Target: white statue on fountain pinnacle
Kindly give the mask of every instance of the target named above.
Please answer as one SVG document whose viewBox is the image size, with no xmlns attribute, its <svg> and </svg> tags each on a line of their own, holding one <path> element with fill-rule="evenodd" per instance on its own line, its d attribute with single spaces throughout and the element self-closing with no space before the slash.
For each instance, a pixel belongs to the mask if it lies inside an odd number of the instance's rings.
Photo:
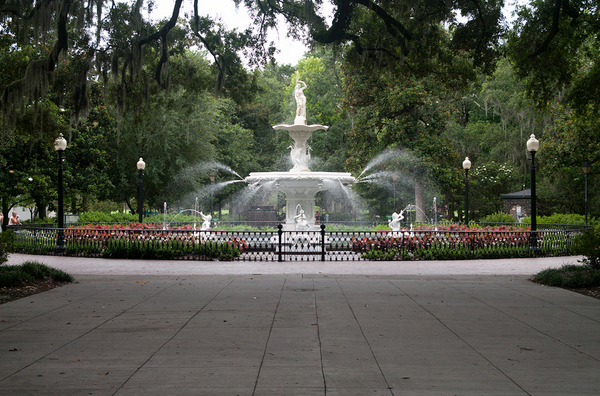
<svg viewBox="0 0 600 396">
<path fill-rule="evenodd" d="M 306 125 L 307 121 L 306 120 L 306 98 L 303 92 L 308 86 L 302 80 L 297 80 L 295 91 L 295 98 L 297 106 L 295 119 L 294 123 L 297 125 L 299 124 Z"/>
<path fill-rule="evenodd" d="M 295 143 L 289 147 L 291 150 L 291 159 L 294 167 L 289 172 L 310 172 L 308 165 L 311 158 L 310 151 L 310 147 L 307 143 L 313 132 L 319 130 L 327 130 L 329 126 L 319 125 L 307 125 L 306 114 L 306 98 L 303 91 L 307 88 L 306 82 L 300 80 L 297 72 L 296 84 L 294 94 L 297 106 L 295 119 L 293 125 L 277 125 L 273 127 L 275 130 L 286 129 Z"/>
</svg>

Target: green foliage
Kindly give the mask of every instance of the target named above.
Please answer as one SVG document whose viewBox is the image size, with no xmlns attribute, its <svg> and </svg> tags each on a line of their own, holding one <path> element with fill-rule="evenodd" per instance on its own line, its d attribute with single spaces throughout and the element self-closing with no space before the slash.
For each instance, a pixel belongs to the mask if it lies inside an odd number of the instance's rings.
<svg viewBox="0 0 600 396">
<path fill-rule="evenodd" d="M 537 224 L 554 224 L 577 225 L 585 225 L 585 220 L 584 215 L 576 214 L 557 214 L 559 213 L 548 216 L 537 216 L 536 218 Z M 531 224 L 531 216 L 522 219 L 522 223 L 527 224 Z"/>
<path fill-rule="evenodd" d="M 544 128 L 548 124 L 548 120 L 544 112 L 536 108 L 533 102 L 527 96 L 527 91 L 525 85 L 518 77 L 512 64 L 508 60 L 504 59 L 498 62 L 496 70 L 491 76 L 480 76 L 477 82 L 472 85 L 471 93 L 463 98 L 464 111 L 469 113 L 460 121 L 467 121 L 463 124 L 464 130 L 463 135 L 460 140 L 460 144 L 466 146 L 464 152 L 472 161 L 474 166 L 478 164 L 485 164 L 492 161 L 502 164 L 510 164 L 516 168 L 525 170 L 528 163 L 527 154 L 523 148 L 528 136 L 533 133 L 540 137 Z"/>
<path fill-rule="evenodd" d="M 473 182 L 469 184 L 470 191 L 469 202 L 471 210 L 477 211 L 482 215 L 487 215 L 501 211 L 503 203 L 499 195 L 512 192 L 518 188 L 519 181 L 516 170 L 509 163 L 501 164 L 492 161 L 482 165 L 473 166 L 472 170 L 469 173 L 469 179 Z"/>
<path fill-rule="evenodd" d="M 489 215 L 488 215 L 480 219 L 479 221 L 483 223 L 515 223 L 516 219 L 512 216 L 503 212 L 500 211 L 493 214 Z"/>
<path fill-rule="evenodd" d="M 0 147 L 0 164 L 8 171 L 0 173 L 0 189 L 5 205 L 10 206 L 26 202 L 35 204 L 40 212 L 41 217 L 45 217 L 45 209 L 52 201 L 55 196 L 57 181 L 57 155 L 53 148 L 53 142 L 61 131 L 65 133 L 67 128 L 59 108 L 52 101 L 46 100 L 39 104 L 39 108 L 28 107 L 22 117 L 16 122 L 14 130 Z"/>
<path fill-rule="evenodd" d="M 573 87 L 569 93 L 571 103 L 581 109 L 591 105 L 598 108 L 600 95 L 599 84 L 600 75 L 598 66 L 600 57 L 598 45 L 597 25 L 600 19 L 597 3 L 593 1 L 569 2 L 556 2 L 540 0 L 517 4 L 518 17 L 508 38 L 507 53 L 515 65 L 520 77 L 524 78 L 531 95 L 540 106 L 545 106 L 553 102 L 556 93 L 567 87 Z"/>
<path fill-rule="evenodd" d="M 5 263 L 8 259 L 8 253 L 12 251 L 14 242 L 13 230 L 6 230 L 0 233 L 0 266 Z"/>
<path fill-rule="evenodd" d="M 488 249 L 472 250 L 468 247 L 464 246 L 460 247 L 449 247 L 438 246 L 430 248 L 417 248 L 409 250 L 396 248 L 387 251 L 373 250 L 361 254 L 362 258 L 370 260 L 402 261 L 423 260 L 462 260 L 485 259 L 516 258 L 520 258 L 533 257 L 533 253 L 529 247 L 516 247 L 501 249 Z"/>
<path fill-rule="evenodd" d="M 61 270 L 56 269 L 35 261 L 29 261 L 20 265 L 0 266 L 0 287 L 6 287 L 17 286 L 38 280 L 52 279 L 52 280 L 64 282 L 71 282 L 75 279 L 70 275 Z"/>
<path fill-rule="evenodd" d="M 130 259 L 152 259 L 165 260 L 170 259 L 192 257 L 198 260 L 232 260 L 240 255 L 240 250 L 231 244 L 227 243 L 218 243 L 209 241 L 200 243 L 185 243 L 178 241 L 161 242 L 145 241 L 141 242 L 117 240 L 110 240 L 102 252 L 102 257 L 107 258 Z"/>
<path fill-rule="evenodd" d="M 108 149 L 112 146 L 111 135 L 118 125 L 111 113 L 111 109 L 107 107 L 103 95 L 101 86 L 97 83 L 91 85 L 89 116 L 80 122 L 77 128 L 73 128 L 67 137 L 69 139 L 66 152 L 65 171 L 65 180 L 66 192 L 72 197 L 78 196 L 82 198 L 95 197 L 108 197 L 113 191 L 114 187 L 109 172 L 109 163 L 111 159 Z M 78 213 L 76 206 L 71 212 Z"/>
<path fill-rule="evenodd" d="M 403 75 L 376 74 L 371 71 L 358 67 L 354 68 L 346 67 L 344 79 L 344 105 L 352 111 L 353 126 L 348 133 L 349 151 L 347 166 L 353 173 L 360 174 L 369 162 L 375 160 L 386 154 L 397 154 L 380 170 L 387 172 L 388 178 L 393 173 L 404 176 L 412 187 L 399 189 L 417 195 L 417 189 L 423 187 L 423 191 L 433 195 L 440 190 L 443 195 L 456 194 L 462 184 L 459 168 L 454 165 L 459 159 L 449 140 L 442 135 L 451 114 L 453 98 L 457 93 L 450 90 L 448 86 L 435 75 L 417 77 L 409 74 Z M 389 206 L 382 205 L 380 186 L 369 183 L 369 185 L 358 185 L 357 188 L 363 196 L 367 196 L 371 205 L 377 207 L 378 213 L 389 212 Z M 402 207 L 409 203 L 415 203 L 421 208 L 425 207 L 424 203 L 409 199 Z M 391 201 L 393 193 L 390 182 L 387 195 Z"/>
<path fill-rule="evenodd" d="M 568 264 L 558 268 L 549 268 L 538 273 L 532 277 L 532 281 L 542 284 L 550 286 L 566 288 L 583 288 L 600 286 L 600 268 L 591 268 L 587 265 L 574 265 Z"/>
<path fill-rule="evenodd" d="M 598 137 L 600 133 L 600 113 L 591 107 L 576 112 L 562 104 L 551 107 L 551 112 L 554 122 L 545 129 L 540 148 L 539 163 L 543 165 L 541 172 L 544 179 L 540 186 L 540 197 L 542 201 L 541 213 L 547 212 L 545 206 L 550 207 L 552 211 L 579 213 L 584 213 L 585 202 L 584 195 L 586 180 L 581 168 L 582 160 L 589 159 L 594 165 L 600 158 L 600 146 Z M 594 167 L 588 177 L 589 199 L 591 203 L 599 199 L 598 190 L 600 180 L 595 176 Z M 589 205 L 590 214 L 596 216 L 600 215 L 597 205 Z"/>
<path fill-rule="evenodd" d="M 134 214 L 118 212 L 114 213 L 102 212 L 82 212 L 79 217 L 79 222 L 82 223 L 131 223 L 139 221 L 139 216 Z"/>
<path fill-rule="evenodd" d="M 575 249 L 576 254 L 584 255 L 582 262 L 591 268 L 598 271 L 600 274 L 600 227 L 587 230 L 577 237 L 575 241 L 576 248 Z"/>
</svg>

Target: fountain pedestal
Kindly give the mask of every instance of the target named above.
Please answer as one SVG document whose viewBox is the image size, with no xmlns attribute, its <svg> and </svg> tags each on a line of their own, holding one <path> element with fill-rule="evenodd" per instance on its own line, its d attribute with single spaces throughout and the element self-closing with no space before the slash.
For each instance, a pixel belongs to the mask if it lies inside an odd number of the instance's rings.
<svg viewBox="0 0 600 396">
<path fill-rule="evenodd" d="M 319 191 L 323 191 L 336 184 L 330 183 L 331 181 L 345 185 L 350 184 L 355 182 L 355 178 L 349 173 L 335 172 L 314 172 L 308 171 L 270 172 L 253 172 L 245 179 L 249 184 L 273 182 L 276 190 L 283 192 L 286 196 L 286 219 L 283 230 L 286 231 L 295 231 L 294 215 L 298 203 L 303 210 L 312 230 L 317 230 L 315 226 L 315 196 Z"/>
</svg>

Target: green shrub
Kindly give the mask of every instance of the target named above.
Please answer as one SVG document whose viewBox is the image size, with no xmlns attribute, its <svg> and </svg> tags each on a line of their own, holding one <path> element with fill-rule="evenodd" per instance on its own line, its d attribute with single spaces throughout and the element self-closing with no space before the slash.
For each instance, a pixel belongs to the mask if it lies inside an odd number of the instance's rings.
<svg viewBox="0 0 600 396">
<path fill-rule="evenodd" d="M 34 281 L 35 279 L 30 275 L 19 270 L 19 268 L 13 268 L 13 266 L 4 266 L 0 268 L 0 287 L 12 287 L 17 286 Z"/>
<path fill-rule="evenodd" d="M 135 214 L 125 213 L 119 212 L 115 213 L 99 212 L 95 212 L 84 212 L 80 214 L 79 219 L 79 223 L 125 223 L 138 222 L 139 216 Z"/>
<path fill-rule="evenodd" d="M 537 216 L 536 218 L 538 224 L 558 224 L 581 225 L 585 225 L 585 216 L 577 214 L 553 214 L 550 216 Z M 531 224 L 531 217 L 527 217 L 521 221 L 526 224 Z"/>
<path fill-rule="evenodd" d="M 0 233 L 0 265 L 4 264 L 8 259 L 8 253 L 13 251 L 14 245 L 14 237 L 13 230 L 7 230 Z"/>
<path fill-rule="evenodd" d="M 540 272 L 532 277 L 532 281 L 549 286 L 569 288 L 582 288 L 600 286 L 600 269 L 595 269 L 585 265 L 574 265 L 570 264 L 557 268 L 549 268 Z"/>
<path fill-rule="evenodd" d="M 342 222 L 353 221 L 354 217 L 354 213 L 344 213 L 333 212 L 329 213 L 329 222 Z M 324 213 L 321 218 L 324 222 L 325 219 L 325 215 Z"/>
<path fill-rule="evenodd" d="M 102 252 L 102 258 L 129 258 L 129 247 L 127 242 L 116 240 L 112 241 L 111 239 L 107 244 L 106 248 Z"/>
<path fill-rule="evenodd" d="M 33 261 L 29 261 L 20 265 L 0 266 L 0 287 L 8 287 L 20 285 L 38 280 L 52 279 L 58 281 L 71 282 L 74 280 L 72 276 L 61 270 L 49 267 L 47 265 Z"/>
<path fill-rule="evenodd" d="M 163 260 L 188 256 L 193 256 L 206 259 L 231 260 L 239 256 L 241 251 L 238 248 L 227 243 L 218 242 L 190 243 L 183 243 L 176 241 L 165 242 L 165 243 L 148 241 L 144 242 L 110 241 L 102 253 L 102 257 L 107 258 L 136 259 L 161 259 Z"/>
<path fill-rule="evenodd" d="M 517 221 L 516 220 L 512 215 L 501 212 L 496 212 L 496 213 L 489 215 L 486 216 L 480 219 L 480 222 L 485 223 L 514 223 Z"/>
<path fill-rule="evenodd" d="M 585 231 L 576 237 L 574 243 L 575 244 L 574 253 L 579 255 L 583 255 L 584 259 L 580 261 L 593 269 L 600 269 L 600 228 L 592 228 Z"/>
</svg>

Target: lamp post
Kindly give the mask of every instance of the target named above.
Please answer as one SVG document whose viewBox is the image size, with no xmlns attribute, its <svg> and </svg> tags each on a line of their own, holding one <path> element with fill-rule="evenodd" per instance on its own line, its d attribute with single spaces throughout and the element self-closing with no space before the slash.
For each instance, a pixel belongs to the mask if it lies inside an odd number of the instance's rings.
<svg viewBox="0 0 600 396">
<path fill-rule="evenodd" d="M 471 163 L 468 157 L 465 157 L 465 159 L 462 164 L 463 168 L 465 171 L 465 225 L 468 226 L 468 215 L 469 211 L 468 206 L 468 172 L 471 167 Z"/>
<path fill-rule="evenodd" d="M 394 196 L 393 195 L 394 203 L 394 213 L 396 213 L 396 184 L 398 177 L 397 173 L 392 175 L 393 186 L 393 190 Z"/>
<path fill-rule="evenodd" d="M 216 176 L 216 174 L 214 170 L 212 170 L 209 175 L 209 176 L 211 183 L 211 190 L 210 188 L 211 194 L 211 218 L 213 215 L 213 210 L 214 192 L 214 184 L 213 186 Z"/>
<path fill-rule="evenodd" d="M 142 158 L 143 157 L 140 157 L 136 165 L 139 172 L 139 186 L 138 205 L 139 223 L 143 223 L 143 172 L 145 168 L 145 163 Z"/>
<path fill-rule="evenodd" d="M 527 142 L 527 149 L 531 155 L 531 227 L 530 246 L 535 252 L 538 248 L 537 243 L 537 233 L 536 192 L 535 167 L 535 155 L 539 148 L 539 141 L 536 139 L 534 134 L 531 134 L 530 138 Z"/>
<path fill-rule="evenodd" d="M 587 159 L 582 162 L 582 168 L 584 173 L 585 179 L 585 224 L 587 227 L 588 223 L 588 174 L 590 173 L 592 166 L 591 162 Z"/>
<path fill-rule="evenodd" d="M 64 242 L 64 217 L 63 194 L 63 153 L 66 149 L 67 143 L 61 132 L 54 143 L 54 147 L 58 154 L 58 215 L 57 213 L 58 226 L 57 245 L 55 250 L 57 253 L 61 253 L 65 251 Z"/>
</svg>

